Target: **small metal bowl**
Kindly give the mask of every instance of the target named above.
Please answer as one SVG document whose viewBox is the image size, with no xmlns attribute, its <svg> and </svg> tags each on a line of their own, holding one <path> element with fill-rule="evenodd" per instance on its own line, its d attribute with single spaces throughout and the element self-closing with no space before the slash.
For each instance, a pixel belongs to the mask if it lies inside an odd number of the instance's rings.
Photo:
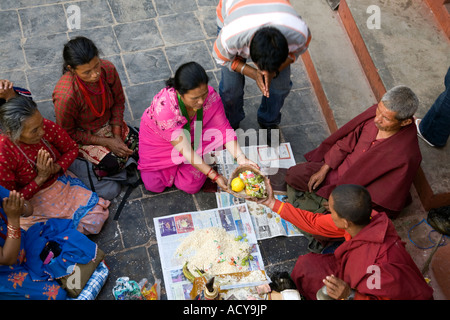
<svg viewBox="0 0 450 320">
<path fill-rule="evenodd" d="M 334 299 L 330 297 L 327 293 L 327 288 L 325 285 L 319 289 L 316 294 L 317 301 L 318 300 L 334 300 Z"/>
</svg>

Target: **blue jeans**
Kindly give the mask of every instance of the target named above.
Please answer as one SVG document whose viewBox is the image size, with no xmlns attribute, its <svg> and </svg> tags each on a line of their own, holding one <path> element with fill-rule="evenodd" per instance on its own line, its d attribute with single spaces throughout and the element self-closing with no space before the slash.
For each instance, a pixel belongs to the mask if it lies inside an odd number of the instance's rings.
<svg viewBox="0 0 450 320">
<path fill-rule="evenodd" d="M 243 108 L 244 102 L 244 94 L 245 76 L 237 72 L 231 71 L 225 67 L 221 67 L 221 80 L 219 86 L 219 93 L 223 102 L 226 115 L 232 127 L 236 129 L 241 121 L 245 118 L 245 113 Z M 272 128 L 280 124 L 281 118 L 281 110 L 285 99 L 288 95 L 291 89 L 292 85 L 290 78 L 290 65 L 281 72 L 278 77 L 272 80 L 269 90 L 270 90 L 269 99 L 263 96 L 261 102 L 257 115 L 257 119 L 260 124 L 268 128 Z"/>
<path fill-rule="evenodd" d="M 436 100 L 419 124 L 419 128 L 422 135 L 431 143 L 437 147 L 444 147 L 450 134 L 450 68 L 449 68 L 445 77 L 445 90 Z"/>
</svg>

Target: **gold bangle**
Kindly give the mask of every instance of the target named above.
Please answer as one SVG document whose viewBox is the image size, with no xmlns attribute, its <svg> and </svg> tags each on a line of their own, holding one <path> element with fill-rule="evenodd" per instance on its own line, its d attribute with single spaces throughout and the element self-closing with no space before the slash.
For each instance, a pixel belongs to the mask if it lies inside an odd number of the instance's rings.
<svg viewBox="0 0 450 320">
<path fill-rule="evenodd" d="M 16 239 L 20 239 L 21 237 L 21 232 L 20 227 L 15 227 L 9 224 L 7 224 L 7 238 Z"/>
</svg>

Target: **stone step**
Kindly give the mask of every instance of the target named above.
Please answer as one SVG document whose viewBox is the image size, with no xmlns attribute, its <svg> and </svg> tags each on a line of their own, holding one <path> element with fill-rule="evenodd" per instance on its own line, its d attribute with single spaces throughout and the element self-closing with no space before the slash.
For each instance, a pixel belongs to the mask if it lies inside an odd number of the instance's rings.
<svg viewBox="0 0 450 320">
<path fill-rule="evenodd" d="M 450 40 L 450 0 L 424 0 L 425 2 L 431 10 L 435 17 L 438 23 L 441 27 L 443 31 Z"/>
<path fill-rule="evenodd" d="M 301 56 L 321 106 L 331 132 L 335 130 L 376 102 L 376 99 L 367 80 L 363 69 L 337 12 L 332 10 L 325 0 L 318 1 L 302 0 L 294 0 L 292 4 L 308 25 L 312 34 L 312 40 L 308 51 Z"/>
<path fill-rule="evenodd" d="M 419 118 L 423 117 L 434 101 L 444 89 L 444 77 L 450 65 L 450 45 L 449 38 L 442 28 L 425 0 L 392 1 L 370 0 L 345 0 L 340 2 L 338 11 L 376 97 L 378 100 L 387 89 L 399 84 L 404 84 L 413 89 L 420 99 L 420 107 L 416 114 Z M 419 140 L 423 158 L 422 164 L 414 184 L 417 190 L 425 210 L 450 204 L 450 145 L 440 149 L 429 147 L 424 141 Z M 370 6 L 379 12 L 380 22 L 379 28 L 368 28 L 369 14 L 375 14 L 375 11 L 367 10 Z"/>
<path fill-rule="evenodd" d="M 440 23 L 438 17 L 447 13 L 446 4 L 450 0 L 400 0 L 394 1 L 372 0 L 341 0 L 337 11 L 333 11 L 325 0 L 317 1 L 296 0 L 291 2 L 310 27 L 313 38 L 309 50 L 302 57 L 322 108 L 323 113 L 332 132 L 381 98 L 387 89 L 402 83 L 412 88 L 421 101 L 417 116 L 421 119 L 444 88 L 443 79 L 450 63 L 450 52 L 449 39 L 444 28 L 445 24 Z M 436 149 L 419 140 L 423 158 L 422 164 L 414 184 L 425 210 L 450 204 L 450 144 L 444 148 Z M 442 6 L 436 7 L 446 10 L 430 9 L 428 2 L 433 3 L 440 2 Z M 380 20 L 375 20 L 378 11 Z"/>
</svg>

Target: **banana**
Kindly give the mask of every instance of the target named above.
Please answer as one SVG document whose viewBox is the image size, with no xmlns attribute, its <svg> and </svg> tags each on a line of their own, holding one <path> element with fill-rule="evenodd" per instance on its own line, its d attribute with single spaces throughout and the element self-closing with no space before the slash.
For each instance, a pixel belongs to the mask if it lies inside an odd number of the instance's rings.
<svg viewBox="0 0 450 320">
<path fill-rule="evenodd" d="M 196 268 L 195 272 L 197 272 L 197 275 L 198 273 L 201 278 L 204 274 L 203 270 L 201 270 L 197 268 Z"/>
<path fill-rule="evenodd" d="M 184 275 L 189 281 L 193 283 L 195 279 L 195 277 L 189 270 L 187 266 L 187 261 L 186 261 L 183 267 L 183 273 Z"/>
</svg>

